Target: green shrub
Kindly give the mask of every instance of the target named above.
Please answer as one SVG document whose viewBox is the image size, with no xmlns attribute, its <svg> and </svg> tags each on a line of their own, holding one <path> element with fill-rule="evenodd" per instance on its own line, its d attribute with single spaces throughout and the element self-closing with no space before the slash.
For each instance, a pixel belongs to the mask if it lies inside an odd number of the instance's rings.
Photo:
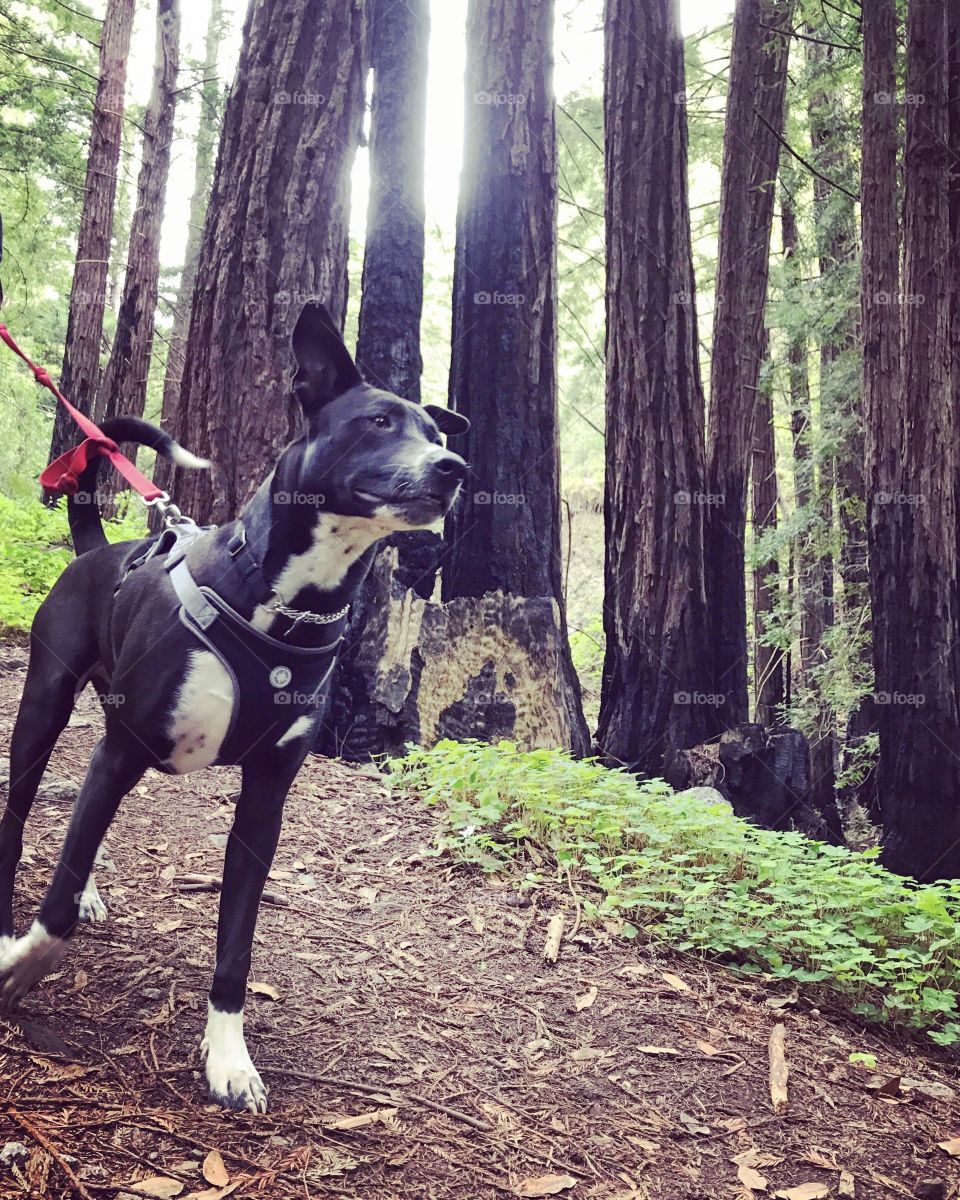
<svg viewBox="0 0 960 1200">
<path fill-rule="evenodd" d="M 743 971 L 761 972 L 832 996 L 861 1017 L 924 1030 L 940 1045 L 960 1043 L 960 882 L 918 886 L 888 872 L 876 860 L 877 851 L 855 852 L 807 840 L 801 834 L 766 832 L 735 816 L 726 804 L 709 805 L 688 794 L 673 794 L 663 781 L 638 782 L 634 776 L 552 751 L 519 752 L 514 745 L 443 742 L 431 750 L 411 748 L 405 758 L 389 761 L 396 786 L 416 793 L 440 812 L 444 825 L 436 847 L 489 872 L 524 861 L 527 843 L 548 854 L 559 877 L 572 879 L 591 894 L 582 901 L 586 916 L 624 918 L 628 937 L 642 927 L 647 935 L 683 950 L 735 960 Z M 530 871 L 523 886 L 536 886 L 543 874 Z"/>
<path fill-rule="evenodd" d="M 42 506 L 35 495 L 18 501 L 0 495 L 0 628 L 23 631 L 29 629 L 37 609 L 63 570 L 74 557 L 64 503 L 53 510 Z M 105 523 L 108 539 L 114 541 L 143 537 L 146 531 L 146 522 L 139 509 L 130 506 L 126 515 L 119 521 Z"/>
</svg>

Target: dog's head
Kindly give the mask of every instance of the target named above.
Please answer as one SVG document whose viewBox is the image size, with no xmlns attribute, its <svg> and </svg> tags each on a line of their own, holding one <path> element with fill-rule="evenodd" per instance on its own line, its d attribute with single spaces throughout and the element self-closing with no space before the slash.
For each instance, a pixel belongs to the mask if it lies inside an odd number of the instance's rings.
<svg viewBox="0 0 960 1200">
<path fill-rule="evenodd" d="M 446 515 L 456 498 L 467 471 L 464 459 L 444 447 L 440 434 L 463 434 L 469 427 L 469 420 L 451 410 L 431 405 L 420 406 L 364 382 L 329 312 L 321 303 L 310 301 L 303 308 L 291 338 L 297 367 L 292 390 L 302 409 L 307 427 L 299 486 L 320 498 L 317 507 L 339 515 L 374 518 L 396 529 L 427 527 Z"/>
</svg>

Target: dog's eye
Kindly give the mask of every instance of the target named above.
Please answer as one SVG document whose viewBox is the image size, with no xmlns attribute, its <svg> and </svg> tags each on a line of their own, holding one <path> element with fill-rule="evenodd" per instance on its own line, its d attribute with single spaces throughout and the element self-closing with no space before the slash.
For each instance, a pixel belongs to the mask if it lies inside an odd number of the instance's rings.
<svg viewBox="0 0 960 1200">
<path fill-rule="evenodd" d="M 387 416 L 380 414 L 371 415 L 369 419 L 376 427 L 383 429 L 390 428 L 391 423 L 389 418 Z"/>
</svg>

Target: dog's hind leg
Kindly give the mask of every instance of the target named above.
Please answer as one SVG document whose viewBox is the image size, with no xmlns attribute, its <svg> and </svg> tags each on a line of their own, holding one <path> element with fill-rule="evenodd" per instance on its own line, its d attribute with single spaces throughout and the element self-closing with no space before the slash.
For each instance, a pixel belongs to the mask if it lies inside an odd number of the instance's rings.
<svg viewBox="0 0 960 1200">
<path fill-rule="evenodd" d="M 140 779 L 147 765 L 147 759 L 141 748 L 124 737 L 108 732 L 95 749 L 68 828 L 63 851 L 37 918 L 29 932 L 9 945 L 0 963 L 0 1002 L 7 1007 L 13 1006 L 40 980 L 55 969 L 78 922 L 80 900 L 89 879 L 97 850 L 124 796 Z"/>
<path fill-rule="evenodd" d="M 73 647 L 71 653 L 62 655 L 50 648 L 35 635 L 32 642 L 29 669 L 11 741 L 9 790 L 6 809 L 0 824 L 0 953 L 14 932 L 12 908 L 15 876 L 22 851 L 23 831 L 50 755 L 73 710 L 76 688 L 86 668 L 84 647 Z"/>
</svg>

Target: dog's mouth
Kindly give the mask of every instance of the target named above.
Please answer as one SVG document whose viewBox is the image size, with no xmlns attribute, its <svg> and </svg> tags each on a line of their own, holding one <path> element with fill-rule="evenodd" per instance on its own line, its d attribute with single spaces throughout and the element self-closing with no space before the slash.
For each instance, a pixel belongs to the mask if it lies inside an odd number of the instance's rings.
<svg viewBox="0 0 960 1200">
<path fill-rule="evenodd" d="M 353 495 L 365 503 L 405 510 L 422 508 L 435 509 L 438 514 L 446 513 L 453 497 L 436 491 L 413 494 L 405 491 L 383 494 L 356 488 Z"/>
</svg>

